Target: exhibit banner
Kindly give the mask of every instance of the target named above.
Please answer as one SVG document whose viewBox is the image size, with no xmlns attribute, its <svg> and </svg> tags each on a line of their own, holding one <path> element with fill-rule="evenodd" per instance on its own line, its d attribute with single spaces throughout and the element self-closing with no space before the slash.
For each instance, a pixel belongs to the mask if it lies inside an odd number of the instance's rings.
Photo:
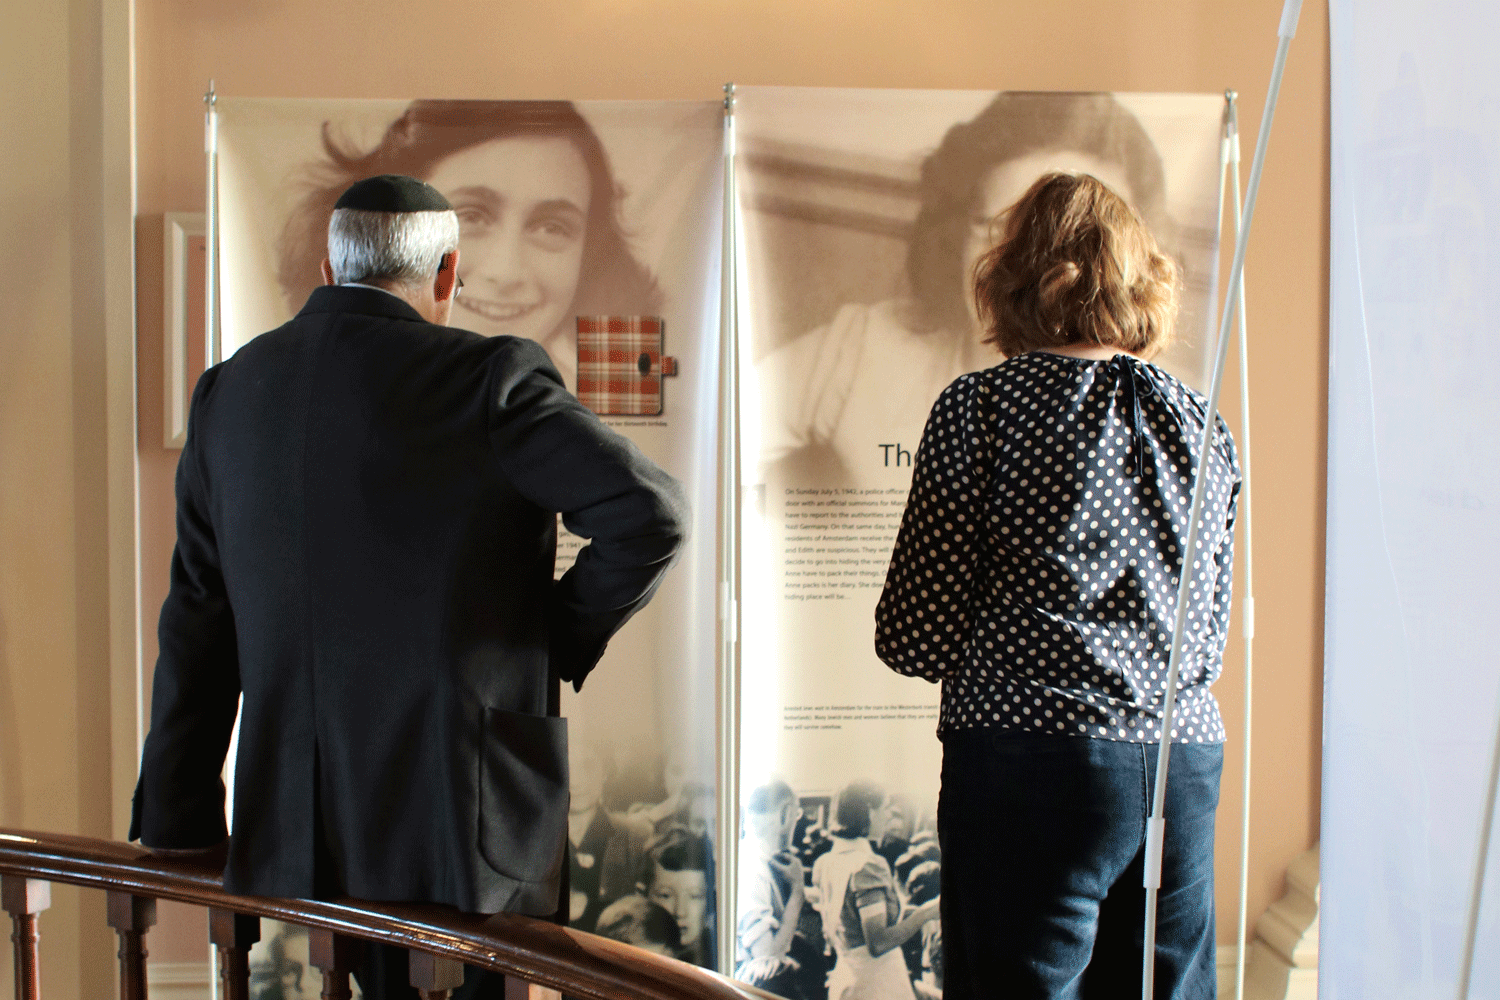
<svg viewBox="0 0 1500 1000">
<path fill-rule="evenodd" d="M 874 614 L 910 485 L 912 464 L 931 406 L 950 381 L 1003 359 L 982 341 L 966 285 L 975 259 L 995 241 L 994 217 L 1051 168 L 1091 172 L 1130 200 L 1183 271 L 1179 340 L 1157 362 L 1195 387 L 1206 383 L 1214 314 L 1224 98 L 1220 95 L 1013 93 L 741 87 L 734 108 L 741 504 L 740 797 L 745 833 L 738 850 L 736 975 L 787 996 L 903 998 L 942 990 L 941 942 L 935 920 L 884 957 L 865 949 L 849 900 L 856 884 L 905 908 L 936 895 L 941 862 L 934 833 L 941 750 L 936 735 L 939 689 L 889 671 L 873 653 Z M 805 901 L 788 951 L 773 943 L 799 879 Z"/>
<path fill-rule="evenodd" d="M 723 205 L 723 112 L 720 102 L 277 100 L 221 97 L 215 102 L 221 357 L 294 315 L 318 283 L 332 203 L 353 180 L 380 173 L 408 173 L 430 182 L 452 202 L 461 224 L 460 273 L 465 286 L 453 309 L 451 324 L 486 336 L 515 335 L 538 341 L 579 398 L 686 486 L 694 514 L 687 550 L 652 602 L 619 632 L 581 693 L 564 692 L 561 713 L 569 719 L 571 769 L 570 876 L 572 924 L 592 932 L 615 901 L 640 889 L 671 916 L 669 951 L 695 964 L 716 967 L 715 856 L 718 443 Z M 584 542 L 559 528 L 558 575 L 565 571 Z"/>
</svg>

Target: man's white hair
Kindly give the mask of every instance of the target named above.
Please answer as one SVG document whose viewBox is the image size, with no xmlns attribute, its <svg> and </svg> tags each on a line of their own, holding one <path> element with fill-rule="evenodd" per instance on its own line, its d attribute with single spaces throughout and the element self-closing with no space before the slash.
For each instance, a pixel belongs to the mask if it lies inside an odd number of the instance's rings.
<svg viewBox="0 0 1500 1000">
<path fill-rule="evenodd" d="M 328 230 L 328 250 L 335 283 L 391 283 L 411 286 L 430 280 L 436 273 L 445 255 L 459 249 L 459 224 L 454 211 L 385 212 L 343 208 L 333 211 Z"/>
</svg>

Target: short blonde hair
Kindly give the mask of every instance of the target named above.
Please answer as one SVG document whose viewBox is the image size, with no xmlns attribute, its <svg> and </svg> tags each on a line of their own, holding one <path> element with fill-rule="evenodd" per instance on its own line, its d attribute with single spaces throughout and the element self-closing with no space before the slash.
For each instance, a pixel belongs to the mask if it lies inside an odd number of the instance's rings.
<svg viewBox="0 0 1500 1000">
<path fill-rule="evenodd" d="M 999 243 L 977 261 L 973 275 L 976 310 L 987 332 L 985 340 L 1009 357 L 1041 348 L 1086 344 L 1114 347 L 1149 359 L 1172 342 L 1177 308 L 1178 270 L 1132 207 L 1103 183 L 1087 173 L 1047 173 L 995 221 L 1003 227 Z"/>
</svg>

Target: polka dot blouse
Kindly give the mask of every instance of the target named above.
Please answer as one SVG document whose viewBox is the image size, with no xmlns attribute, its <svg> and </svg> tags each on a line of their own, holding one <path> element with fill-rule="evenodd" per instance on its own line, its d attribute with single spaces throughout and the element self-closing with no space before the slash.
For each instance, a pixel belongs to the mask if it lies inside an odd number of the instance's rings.
<svg viewBox="0 0 1500 1000">
<path fill-rule="evenodd" d="M 915 464 L 912 487 L 876 616 L 876 651 L 894 671 L 943 683 L 938 731 L 982 727 L 1136 742 L 1159 742 L 1176 601 L 1207 401 L 1171 375 L 1125 354 L 1100 362 L 1034 351 L 954 381 L 934 405 Z M 1204 522 L 1192 575 L 1173 742 L 1223 742 L 1222 718 L 1209 688 L 1221 671 L 1230 607 L 1233 531 L 1240 480 L 1233 440 L 1219 417 L 1209 467 Z"/>
</svg>

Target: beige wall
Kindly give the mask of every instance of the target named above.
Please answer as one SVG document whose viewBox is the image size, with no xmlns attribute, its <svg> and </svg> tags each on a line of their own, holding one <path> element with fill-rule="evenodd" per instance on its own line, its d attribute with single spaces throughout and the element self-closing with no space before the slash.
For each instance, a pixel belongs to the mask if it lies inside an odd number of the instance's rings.
<svg viewBox="0 0 1500 1000">
<path fill-rule="evenodd" d="M 726 3 L 722 0 L 398 3 L 382 0 L 271 3 L 264 0 L 137 0 L 141 425 L 142 611 L 148 654 L 154 654 L 153 620 L 162 596 L 171 545 L 171 455 L 160 443 L 161 212 L 203 209 L 202 94 L 212 77 L 221 93 L 239 96 L 413 97 L 713 98 L 722 83 L 900 87 L 1240 92 L 1248 158 L 1275 46 L 1280 0 L 1078 0 L 1021 4 L 979 0 L 835 0 Z M 1323 550 L 1327 219 L 1327 31 L 1323 5 L 1312 4 L 1292 51 L 1248 266 L 1256 414 L 1258 624 L 1251 919 L 1281 893 L 1285 865 L 1317 838 Z M 1219 692 L 1231 730 L 1220 820 L 1220 941 L 1232 939 L 1237 879 L 1241 682 L 1236 643 Z M 179 916 L 156 944 L 158 957 L 187 956 L 201 931 L 196 917 Z M 35 403 L 39 413 L 61 405 L 50 391 Z M 1238 399 L 1229 392 L 1222 410 L 1237 415 Z"/>
<path fill-rule="evenodd" d="M 0 332 L 0 826 L 113 836 L 111 615 L 118 610 L 132 620 L 135 605 L 117 606 L 111 600 L 109 347 L 110 284 L 119 274 L 106 265 L 110 219 L 129 214 L 128 199 L 111 214 L 103 204 L 120 192 L 108 182 L 105 158 L 121 152 L 104 120 L 119 109 L 104 98 L 106 66 L 104 39 L 121 24 L 104 0 L 18 0 L 7 5 L 0 58 L 0 298 L 7 306 Z M 41 923 L 44 983 L 54 996 L 112 996 L 113 936 L 104 922 L 103 895 L 59 886 Z M 117 534 L 126 555 L 125 580 L 133 586 L 133 526 L 127 520 Z M 123 335 L 128 383 L 130 305 L 127 293 Z M 0 976 L 8 983 L 10 948 L 4 948 Z M 127 434 L 122 462 L 127 475 L 131 466 Z M 134 669 L 133 642 L 127 642 L 127 669 Z M 123 257 L 129 267 L 128 228 Z"/>
</svg>

